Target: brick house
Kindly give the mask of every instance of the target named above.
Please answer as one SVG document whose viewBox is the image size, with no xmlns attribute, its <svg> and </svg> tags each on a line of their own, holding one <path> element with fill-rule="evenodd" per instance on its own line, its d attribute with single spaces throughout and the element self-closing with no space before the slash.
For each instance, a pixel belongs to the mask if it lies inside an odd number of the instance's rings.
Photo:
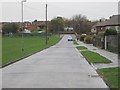
<svg viewBox="0 0 120 90">
<path fill-rule="evenodd" d="M 112 28 L 116 30 L 118 32 L 120 32 L 120 15 L 114 15 L 111 17 L 110 18 L 107 22 L 105 26 L 106 26 L 106 29 Z"/>
<path fill-rule="evenodd" d="M 36 30 L 43 29 L 44 29 L 44 28 L 46 24 L 46 22 L 44 21 L 36 21 L 32 22 L 24 22 L 24 26 L 26 30 L 27 29 L 31 31 L 32 32 Z M 49 21 L 48 20 L 48 22 L 49 22 Z"/>
<path fill-rule="evenodd" d="M 119 32 L 120 26 L 120 18 L 119 20 L 120 15 L 114 15 L 108 19 L 101 21 L 103 20 L 99 20 L 99 22 L 98 22 L 94 25 L 93 26 L 91 29 L 91 32 L 97 34 L 100 32 L 105 32 L 107 29 L 112 28 L 116 30 L 118 32 Z"/>
<path fill-rule="evenodd" d="M 100 32 L 105 32 L 106 30 L 106 26 L 105 26 L 107 22 L 107 20 L 104 20 L 104 21 L 100 19 L 95 25 L 93 25 L 92 29 L 91 27 L 91 32 L 96 35 Z"/>
<path fill-rule="evenodd" d="M 112 29 L 117 31 L 117 33 L 120 33 L 120 18 L 119 20 L 120 15 L 115 15 L 111 16 L 108 20 L 100 21 L 93 26 L 91 30 L 92 33 L 93 31 L 97 34 L 100 32 L 104 32 L 108 29 L 112 28 Z M 117 51 L 118 47 L 118 36 L 116 35 L 108 35 L 110 36 L 100 37 L 96 37 L 94 44 L 95 46 L 103 48 L 112 52 L 113 52 L 117 53 L 118 49 Z"/>
</svg>

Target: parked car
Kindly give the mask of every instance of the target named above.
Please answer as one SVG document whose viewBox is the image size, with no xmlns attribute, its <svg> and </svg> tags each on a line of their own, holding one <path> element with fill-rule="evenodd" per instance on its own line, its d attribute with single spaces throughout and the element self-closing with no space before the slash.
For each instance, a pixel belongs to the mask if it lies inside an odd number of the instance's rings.
<svg viewBox="0 0 120 90">
<path fill-rule="evenodd" d="M 70 35 L 68 38 L 68 41 L 73 41 L 73 39 Z"/>
</svg>

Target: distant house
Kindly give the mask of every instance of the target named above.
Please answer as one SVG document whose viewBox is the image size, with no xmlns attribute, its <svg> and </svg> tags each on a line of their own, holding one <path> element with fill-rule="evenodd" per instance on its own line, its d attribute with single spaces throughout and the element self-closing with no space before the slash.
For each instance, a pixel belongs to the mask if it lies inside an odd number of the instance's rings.
<svg viewBox="0 0 120 90">
<path fill-rule="evenodd" d="M 91 27 L 91 32 L 94 34 L 98 34 L 100 32 L 105 32 L 106 30 L 106 26 L 107 20 L 104 21 L 100 19 L 95 25 L 93 25 L 92 29 Z"/>
<path fill-rule="evenodd" d="M 23 33 L 27 33 L 27 34 L 31 33 L 29 30 L 25 29 Z"/>
<path fill-rule="evenodd" d="M 91 33 L 92 35 L 96 35 L 97 34 L 97 30 L 96 25 L 97 24 L 93 25 L 91 29 Z"/>
<path fill-rule="evenodd" d="M 74 30 L 73 27 L 66 27 L 65 26 L 64 31 L 73 31 Z"/>
<path fill-rule="evenodd" d="M 32 32 L 36 30 L 43 29 L 45 27 L 46 23 L 46 21 L 36 21 L 32 22 L 24 22 L 24 26 L 26 30 L 27 29 L 31 31 Z M 49 25 L 49 20 L 48 23 Z"/>
</svg>

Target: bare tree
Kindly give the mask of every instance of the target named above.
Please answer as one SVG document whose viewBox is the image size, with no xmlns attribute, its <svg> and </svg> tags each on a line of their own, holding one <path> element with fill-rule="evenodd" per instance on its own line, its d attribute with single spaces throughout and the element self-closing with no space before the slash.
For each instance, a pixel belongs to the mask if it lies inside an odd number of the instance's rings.
<svg viewBox="0 0 120 90">
<path fill-rule="evenodd" d="M 79 15 L 74 15 L 72 18 L 72 25 L 75 31 L 79 34 L 85 33 L 89 33 L 93 24 L 92 23 L 90 20 L 89 21 L 85 15 L 77 14 Z"/>
</svg>

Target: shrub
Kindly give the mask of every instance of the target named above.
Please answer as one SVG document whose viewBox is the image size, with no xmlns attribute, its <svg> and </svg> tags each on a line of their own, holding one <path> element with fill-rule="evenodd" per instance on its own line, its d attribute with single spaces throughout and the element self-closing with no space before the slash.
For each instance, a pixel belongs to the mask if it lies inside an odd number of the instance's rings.
<svg viewBox="0 0 120 90">
<path fill-rule="evenodd" d="M 104 32 L 99 32 L 97 36 L 101 38 L 103 38 L 105 34 Z"/>
<path fill-rule="evenodd" d="M 84 41 L 85 37 L 87 36 L 85 35 L 81 35 L 80 37 L 80 41 Z"/>
<path fill-rule="evenodd" d="M 90 36 L 86 36 L 84 40 L 85 43 L 90 44 L 92 43 L 93 38 Z"/>
<path fill-rule="evenodd" d="M 19 30 L 19 25 L 15 23 L 7 23 L 2 27 L 3 33 L 8 33 L 12 32 L 13 33 L 17 33 L 18 28 Z"/>
<path fill-rule="evenodd" d="M 107 29 L 105 33 L 106 36 L 111 35 L 117 35 L 117 31 L 115 29 L 109 28 L 111 29 Z"/>
<path fill-rule="evenodd" d="M 77 41 L 75 40 L 73 40 L 73 44 L 78 45 Z"/>
</svg>

